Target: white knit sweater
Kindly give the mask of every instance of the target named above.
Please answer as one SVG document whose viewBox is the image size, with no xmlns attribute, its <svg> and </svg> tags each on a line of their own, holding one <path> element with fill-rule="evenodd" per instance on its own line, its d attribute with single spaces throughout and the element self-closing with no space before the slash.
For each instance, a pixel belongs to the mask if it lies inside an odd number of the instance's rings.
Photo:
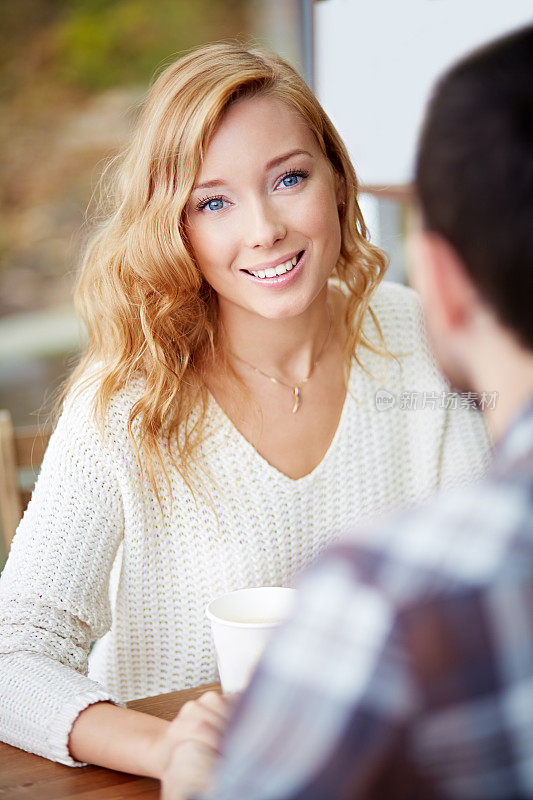
<svg viewBox="0 0 533 800">
<path fill-rule="evenodd" d="M 176 470 L 170 469 L 172 495 L 162 487 L 163 514 L 148 482 L 142 477 L 125 428 L 136 391 L 121 391 L 109 412 L 105 443 L 101 440 L 92 417 L 93 387 L 68 401 L 49 445 L 33 497 L 18 530 L 0 584 L 0 739 L 65 764 L 74 764 L 67 747 L 69 730 L 82 708 L 101 699 L 120 702 L 209 682 L 217 678 L 214 655 L 204 608 L 214 596 L 244 586 L 285 585 L 326 546 L 367 516 L 426 498 L 435 489 L 482 473 L 489 450 L 480 415 L 468 409 L 447 410 L 439 407 L 439 399 L 448 389 L 437 371 L 425 344 L 419 301 L 412 291 L 387 282 L 379 288 L 372 303 L 389 347 L 402 357 L 399 364 L 361 349 L 371 376 L 353 362 L 347 396 L 338 429 L 326 456 L 311 474 L 293 481 L 266 462 L 233 426 L 213 399 L 207 415 L 208 435 L 202 453 L 213 482 L 208 488 L 213 503 L 193 499 Z M 374 394 L 381 387 L 395 395 L 395 407 L 377 411 Z M 424 410 L 402 408 L 414 391 L 428 393 Z M 90 641 L 99 639 L 88 661 Z M 367 331 L 374 330 L 368 317 Z"/>
</svg>

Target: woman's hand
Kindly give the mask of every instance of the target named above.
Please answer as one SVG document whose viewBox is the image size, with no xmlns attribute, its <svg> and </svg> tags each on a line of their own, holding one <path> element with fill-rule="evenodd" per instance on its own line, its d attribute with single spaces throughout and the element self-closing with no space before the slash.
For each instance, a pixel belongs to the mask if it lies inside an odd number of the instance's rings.
<svg viewBox="0 0 533 800">
<path fill-rule="evenodd" d="M 233 708 L 235 696 L 227 697 L 211 691 L 204 694 L 197 700 L 186 703 L 168 727 L 163 738 L 158 745 L 158 756 L 161 760 L 162 768 L 160 777 L 162 786 L 161 800 L 183 800 L 206 790 L 220 751 L 220 741 Z"/>
</svg>

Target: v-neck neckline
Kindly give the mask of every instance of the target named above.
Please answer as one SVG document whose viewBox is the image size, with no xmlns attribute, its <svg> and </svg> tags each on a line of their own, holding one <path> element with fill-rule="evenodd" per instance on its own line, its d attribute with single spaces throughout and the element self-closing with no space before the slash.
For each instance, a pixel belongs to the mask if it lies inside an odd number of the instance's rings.
<svg viewBox="0 0 533 800">
<path fill-rule="evenodd" d="M 217 401 L 212 393 L 208 390 L 209 403 L 215 416 L 219 418 L 222 424 L 247 454 L 249 458 L 256 458 L 273 476 L 278 482 L 293 487 L 300 487 L 315 480 L 318 475 L 325 467 L 336 447 L 344 425 L 348 407 L 350 402 L 353 398 L 350 387 L 353 370 L 353 358 L 352 360 L 344 400 L 335 431 L 323 456 L 316 466 L 308 473 L 298 478 L 292 478 L 269 462 L 265 456 L 244 436 Z"/>
</svg>

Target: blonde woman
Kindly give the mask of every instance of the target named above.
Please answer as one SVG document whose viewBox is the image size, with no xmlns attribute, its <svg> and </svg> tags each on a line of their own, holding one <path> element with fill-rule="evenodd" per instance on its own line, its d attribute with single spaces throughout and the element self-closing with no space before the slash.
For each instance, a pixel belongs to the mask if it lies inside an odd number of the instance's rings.
<svg viewBox="0 0 533 800">
<path fill-rule="evenodd" d="M 420 500 L 444 484 L 471 478 L 483 470 L 488 447 L 482 423 L 471 410 L 457 407 L 428 353 L 417 299 L 411 290 L 381 282 L 387 264 L 383 253 L 370 243 L 357 201 L 357 180 L 343 143 L 314 96 L 294 70 L 277 56 L 231 44 L 216 44 L 192 52 L 165 70 L 153 87 L 117 179 L 113 208 L 88 247 L 77 293 L 77 306 L 90 334 L 87 352 L 71 383 L 29 507 L 18 530 L 0 586 L 0 734 L 5 741 L 72 766 L 89 761 L 140 774 L 161 776 L 173 742 L 197 723 L 185 714 L 171 724 L 119 707 L 123 701 L 209 682 L 217 676 L 204 610 L 206 603 L 219 593 L 246 586 L 285 584 L 329 543 L 365 517 Z M 208 719 L 221 720 L 228 708 L 209 696 L 203 702 Z M 376 406 L 376 391 L 391 404 Z"/>
</svg>

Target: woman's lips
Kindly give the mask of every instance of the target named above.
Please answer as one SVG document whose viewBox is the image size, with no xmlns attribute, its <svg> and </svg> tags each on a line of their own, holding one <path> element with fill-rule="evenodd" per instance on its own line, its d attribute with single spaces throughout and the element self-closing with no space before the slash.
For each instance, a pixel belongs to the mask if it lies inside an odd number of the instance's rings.
<svg viewBox="0 0 533 800">
<path fill-rule="evenodd" d="M 302 270 L 306 259 L 307 251 L 304 250 L 295 266 L 290 271 L 278 276 L 261 278 L 255 276 L 243 270 L 242 273 L 246 278 L 255 283 L 270 288 L 283 288 L 296 279 Z"/>
</svg>

